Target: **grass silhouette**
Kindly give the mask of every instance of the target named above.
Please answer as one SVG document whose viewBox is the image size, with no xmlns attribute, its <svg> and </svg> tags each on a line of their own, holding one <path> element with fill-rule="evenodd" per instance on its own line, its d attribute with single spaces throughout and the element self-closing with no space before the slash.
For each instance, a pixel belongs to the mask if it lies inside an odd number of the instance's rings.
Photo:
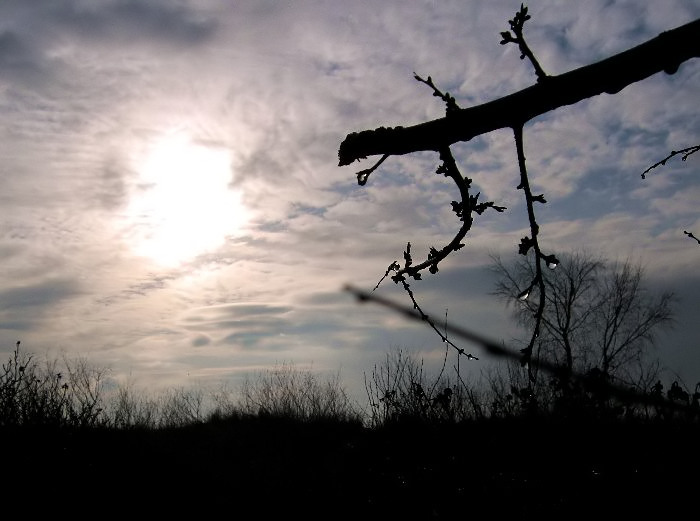
<svg viewBox="0 0 700 521">
<path fill-rule="evenodd" d="M 310 519 L 454 519 L 477 515 L 534 517 L 606 514 L 628 516 L 678 512 L 692 504 L 697 485 L 700 426 L 695 418 L 684 416 L 622 418 L 597 416 L 513 415 L 506 417 L 465 418 L 450 422 L 407 417 L 369 426 L 342 406 L 326 414 L 299 414 L 300 408 L 271 408 L 261 397 L 286 395 L 285 404 L 293 403 L 290 392 L 332 393 L 335 398 L 325 402 L 317 395 L 309 403 L 340 403 L 336 379 L 325 383 L 288 368 L 247 384 L 248 408 L 221 410 L 195 422 L 115 424 L 99 419 L 89 424 L 62 422 L 5 423 L 0 427 L 5 500 L 19 505 L 26 514 L 68 513 L 78 518 L 102 512 L 118 515 L 196 516 L 224 515 L 235 518 L 277 519 L 283 516 Z M 19 375 L 6 363 L 2 391 L 7 399 L 8 375 Z"/>
</svg>

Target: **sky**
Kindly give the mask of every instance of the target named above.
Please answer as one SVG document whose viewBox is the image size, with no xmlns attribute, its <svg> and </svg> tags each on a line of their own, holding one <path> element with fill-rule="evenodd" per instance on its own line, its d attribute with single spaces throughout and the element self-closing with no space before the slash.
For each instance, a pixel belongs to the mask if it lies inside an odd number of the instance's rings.
<svg viewBox="0 0 700 521">
<path fill-rule="evenodd" d="M 339 168 L 337 150 L 347 133 L 384 126 L 409 125 L 444 116 L 445 105 L 412 75 L 430 76 L 464 108 L 484 103 L 535 84 L 535 74 L 513 45 L 498 45 L 520 1 L 406 1 L 36 0 L 2 0 L 0 14 L 0 354 L 5 361 L 20 339 L 22 348 L 41 356 L 83 357 L 109 371 L 109 381 L 152 389 L 223 386 L 283 363 L 340 376 L 354 398 L 363 399 L 365 375 L 398 349 L 423 357 L 429 370 L 441 367 L 446 348 L 433 331 L 376 305 L 359 303 L 343 289 L 346 283 L 370 291 L 410 241 L 416 258 L 449 241 L 460 225 L 449 204 L 459 195 L 447 179 L 435 175 L 438 155 L 426 152 L 390 158 L 360 187 L 354 173 L 373 164 L 370 160 Z M 673 291 L 678 297 L 675 328 L 659 336 L 657 351 L 671 380 L 678 376 L 692 387 L 700 378 L 700 248 L 683 230 L 700 235 L 699 153 L 683 162 L 676 158 L 641 179 L 641 172 L 673 150 L 700 143 L 697 103 L 700 84 L 700 59 L 684 63 L 675 75 L 659 74 L 612 95 L 603 95 L 537 117 L 525 126 L 525 152 L 534 193 L 543 193 L 549 203 L 537 207 L 542 250 L 556 252 L 579 250 L 642 264 L 651 291 Z M 476 192 L 508 210 L 478 215 L 463 248 L 411 286 L 424 309 L 434 316 L 510 345 L 527 334 L 516 326 L 505 303 L 492 295 L 491 255 L 516 261 L 519 239 L 529 233 L 511 130 L 501 130 L 452 146 L 456 160 Z M 533 0 L 524 35 L 545 71 L 553 76 L 598 61 L 700 17 L 700 4 L 694 0 L 562 2 Z M 493 363 L 479 346 L 462 345 L 480 359 L 460 363 L 464 378 L 477 378 Z M 403 290 L 388 280 L 376 290 L 379 295 L 410 305 Z"/>
</svg>

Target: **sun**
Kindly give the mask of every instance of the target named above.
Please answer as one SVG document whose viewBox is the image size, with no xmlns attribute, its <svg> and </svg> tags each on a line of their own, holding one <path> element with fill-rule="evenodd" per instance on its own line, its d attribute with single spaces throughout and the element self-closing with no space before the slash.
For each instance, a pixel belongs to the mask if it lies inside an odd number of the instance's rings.
<svg viewBox="0 0 700 521">
<path fill-rule="evenodd" d="M 177 266 L 201 254 L 214 250 L 222 245 L 228 236 L 235 234 L 246 221 L 246 212 L 241 200 L 241 194 L 230 187 L 232 176 L 232 157 L 230 149 L 199 144 L 182 135 L 175 135 L 162 138 L 150 146 L 136 168 L 138 179 L 127 209 L 127 218 L 129 222 L 129 243 L 134 253 L 165 266 Z"/>
</svg>

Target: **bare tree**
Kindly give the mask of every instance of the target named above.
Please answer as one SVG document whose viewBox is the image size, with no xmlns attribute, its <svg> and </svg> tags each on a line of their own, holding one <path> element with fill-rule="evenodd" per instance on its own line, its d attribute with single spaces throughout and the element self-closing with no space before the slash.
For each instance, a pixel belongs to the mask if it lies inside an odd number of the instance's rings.
<svg viewBox="0 0 700 521">
<path fill-rule="evenodd" d="M 628 384 L 635 383 L 644 375 L 644 382 L 649 379 L 646 368 L 653 366 L 653 361 L 646 357 L 654 344 L 655 334 L 673 324 L 673 293 L 652 294 L 643 284 L 644 272 L 641 266 L 630 262 L 610 263 L 586 253 L 562 254 L 562 261 L 558 266 L 543 273 L 546 304 L 541 321 L 541 327 L 532 364 L 536 366 L 538 360 L 545 359 L 561 368 L 560 376 L 563 382 L 569 383 L 573 372 L 584 374 L 599 370 L 603 382 L 614 378 Z M 526 258 L 507 266 L 499 257 L 493 257 L 493 270 L 497 277 L 495 293 L 512 305 L 514 314 L 520 323 L 529 328 L 533 326 L 537 307 L 528 288 L 535 269 L 531 260 Z M 540 289 L 533 287 L 534 294 Z"/>
</svg>

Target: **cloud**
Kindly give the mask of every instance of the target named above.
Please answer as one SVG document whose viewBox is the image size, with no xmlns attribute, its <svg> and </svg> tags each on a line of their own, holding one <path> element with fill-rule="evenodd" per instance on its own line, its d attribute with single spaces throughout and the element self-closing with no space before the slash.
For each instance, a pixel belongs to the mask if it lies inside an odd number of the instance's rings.
<svg viewBox="0 0 700 521">
<path fill-rule="evenodd" d="M 61 278 L 49 278 L 45 280 L 31 282 L 27 281 L 14 286 L 6 287 L 0 292 L 0 328 L 11 332 L 15 335 L 35 330 L 42 329 L 47 321 L 52 319 L 52 311 L 59 308 L 71 299 L 83 293 L 80 282 L 76 280 Z"/>
<path fill-rule="evenodd" d="M 258 346 L 262 340 L 282 334 L 289 324 L 286 315 L 291 311 L 289 307 L 265 305 L 237 304 L 225 304 L 196 309 L 182 319 L 182 327 L 188 331 L 217 336 L 219 344 L 226 344 L 244 348 L 252 348 Z"/>
<path fill-rule="evenodd" d="M 27 4 L 22 13 L 18 13 L 23 20 L 32 20 L 35 29 L 40 28 L 49 29 L 51 33 L 63 36 L 71 35 L 84 43 L 95 42 L 101 45 L 119 44 L 136 45 L 156 41 L 174 44 L 179 48 L 195 45 L 209 38 L 217 28 L 216 18 L 208 14 L 206 8 L 192 9 L 184 2 L 153 1 L 145 3 L 132 0 L 112 0 L 104 2 L 87 2 L 79 0 L 64 0 L 57 2 L 34 2 Z"/>
<path fill-rule="evenodd" d="M 32 82 L 41 72 L 41 68 L 40 59 L 26 43 L 20 35 L 13 31 L 5 31 L 0 34 L 0 64 L 7 75 L 21 82 Z"/>
</svg>

